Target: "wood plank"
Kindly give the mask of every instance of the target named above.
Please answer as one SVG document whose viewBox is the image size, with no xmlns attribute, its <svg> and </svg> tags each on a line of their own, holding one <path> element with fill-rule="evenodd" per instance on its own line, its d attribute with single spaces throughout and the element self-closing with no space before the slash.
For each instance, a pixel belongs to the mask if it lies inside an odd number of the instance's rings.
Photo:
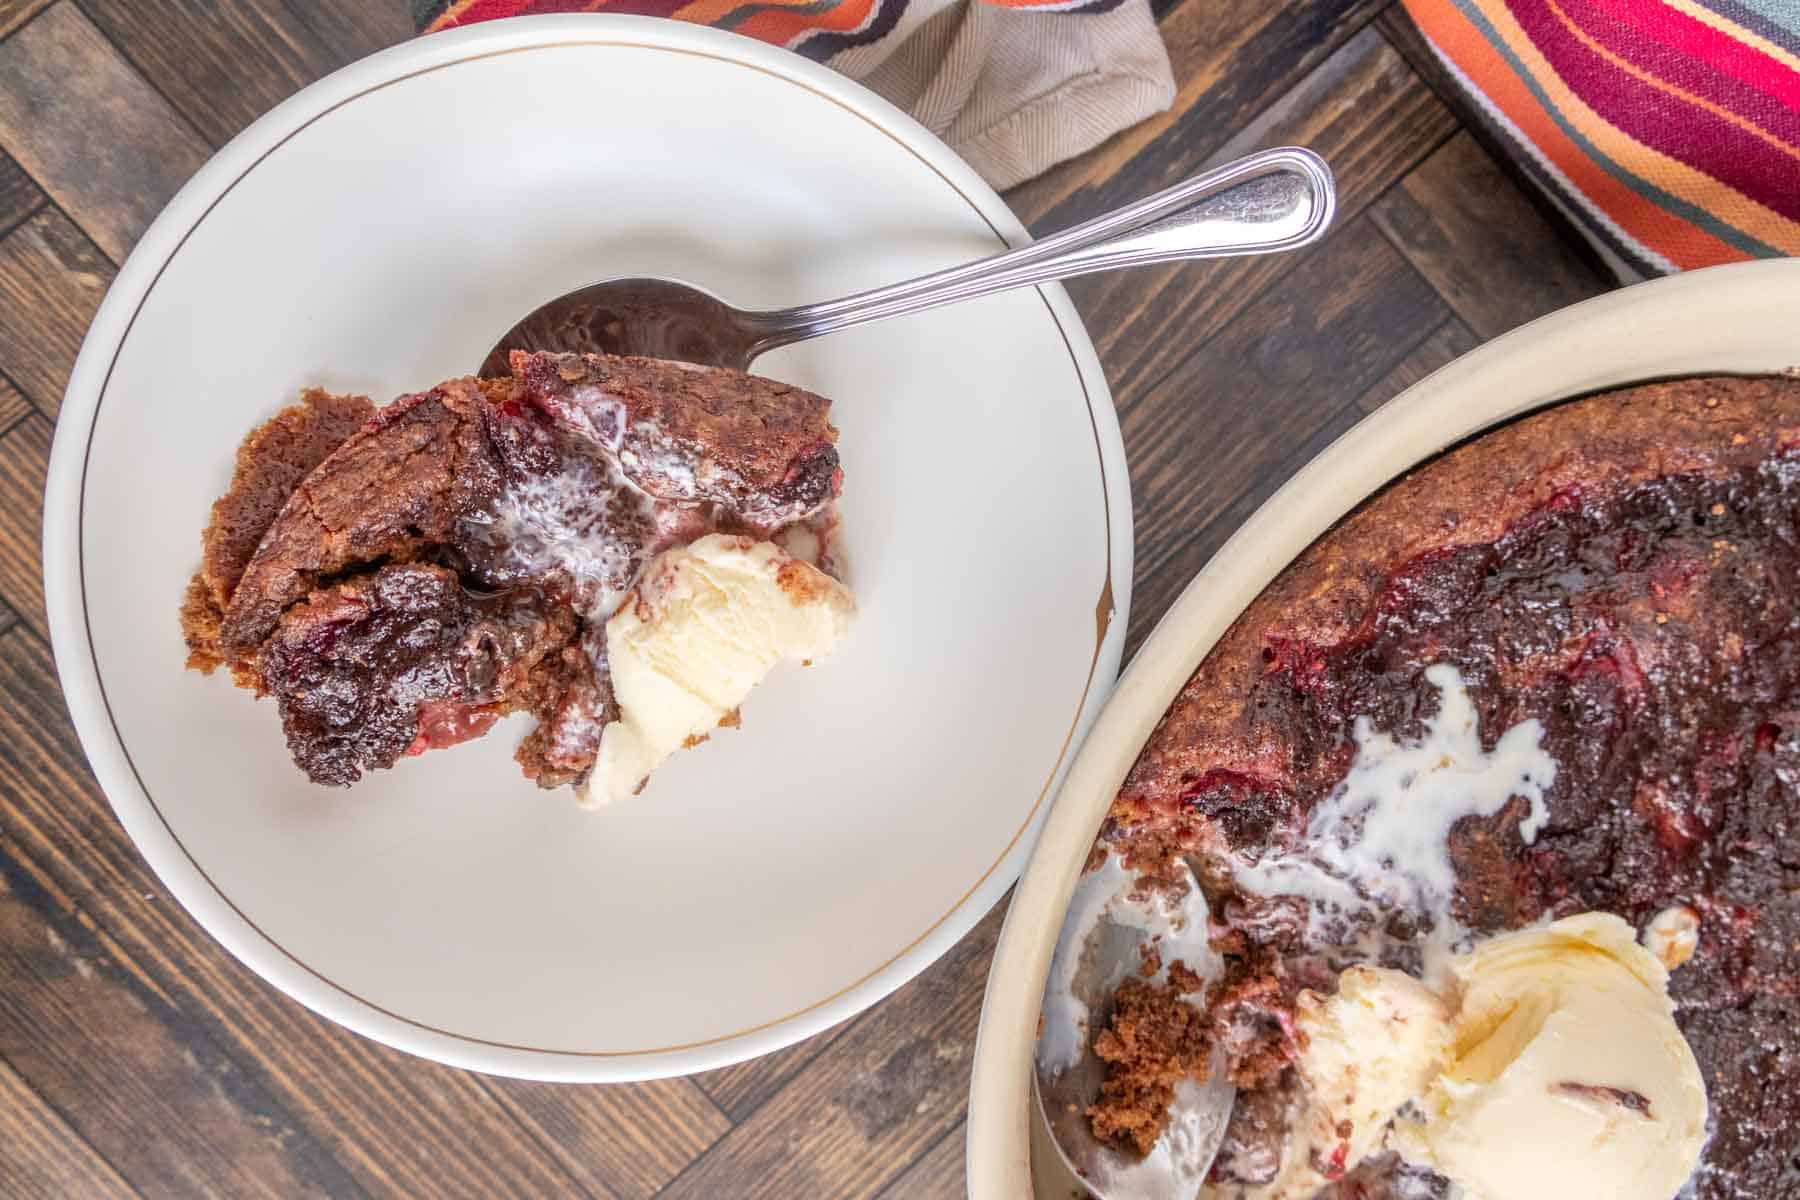
<svg viewBox="0 0 1800 1200">
<path fill-rule="evenodd" d="M 1339 188 L 1338 227 L 1342 228 L 1455 130 L 1450 113 L 1372 29 L 1357 34 L 1313 73 L 1223 146 L 1220 161 L 1269 145 L 1296 143 L 1311 146 L 1331 163 Z M 1227 326 L 1257 295 L 1270 288 L 1293 286 L 1294 255 L 1272 255 L 1118 271 L 1071 280 L 1068 288 L 1091 333 L 1118 398 L 1147 389 L 1189 354 L 1196 344 Z"/>
<path fill-rule="evenodd" d="M 1448 308 L 1365 217 L 1353 222 L 1299 259 L 1284 286 L 1266 292 L 1152 390 L 1121 401 L 1121 424 L 1133 478 L 1137 548 L 1131 638 L 1147 630 L 1218 544 L 1221 519 L 1245 514 L 1241 500 L 1273 491 L 1273 475 L 1300 465 L 1289 461 L 1295 445 L 1322 445 L 1318 439 L 1345 422 L 1346 409 L 1446 319 Z"/>
<path fill-rule="evenodd" d="M 1401 4 L 1391 4 L 1376 18 L 1375 25 L 1384 37 L 1458 117 L 1460 122 L 1551 227 L 1555 229 L 1566 250 L 1584 261 L 1593 274 L 1616 284 L 1616 277 L 1567 214 L 1544 196 L 1527 173 L 1512 156 L 1514 149 L 1468 96 L 1424 38 Z"/>
<path fill-rule="evenodd" d="M 1454 136 L 1378 202 L 1371 211 L 1375 221 L 1419 272 L 1434 286 L 1472 331 L 1487 340 L 1541 315 L 1605 291 L 1610 285 L 1562 239 L 1467 131 Z"/>
<path fill-rule="evenodd" d="M 882 1200 L 949 1200 L 967 1195 L 966 1174 L 966 1122 L 953 1128 L 881 1193 Z"/>
<path fill-rule="evenodd" d="M 50 5 L 54 0 L 0 0 L 0 39 L 8 36 Z"/>
<path fill-rule="evenodd" d="M 4 375 L 0 375 L 0 434 L 4 434 L 34 409 L 24 395 Z"/>
<path fill-rule="evenodd" d="M 696 1076 L 696 1082 L 726 1113 L 734 1122 L 741 1121 L 777 1091 L 790 1078 L 827 1048 L 847 1026 L 841 1024 L 804 1041 L 745 1062 Z"/>
<path fill-rule="evenodd" d="M 207 146 L 72 2 L 62 0 L 0 45 L 0 143 L 115 263 L 119 263 L 169 198 L 208 157 Z"/>
<path fill-rule="evenodd" d="M 904 1172 L 915 1159 L 960 1123 L 966 1111 L 970 1066 L 985 976 L 1001 923 L 1003 904 L 939 961 L 876 1008 L 861 1015 L 812 1062 L 664 1191 L 667 1200 L 697 1200 L 730 1195 L 736 1200 L 822 1195 L 847 1200 L 875 1195 Z"/>
<path fill-rule="evenodd" d="M 41 641 L 16 629 L 0 640 L 0 844 L 15 863 L 24 863 L 50 898 L 51 915 L 80 914 L 113 963 L 190 1022 L 194 1037 L 209 1038 L 242 1067 L 231 1078 L 290 1112 L 308 1135 L 335 1149 L 346 1173 L 343 1191 L 395 1195 L 541 1196 L 586 1194 L 481 1085 L 476 1076 L 405 1055 L 345 1031 L 276 992 L 222 950 L 179 906 L 169 901 L 122 831 L 88 772 L 63 707 L 51 660 Z M 108 1072 L 135 1076 L 145 1071 L 128 1051 L 107 1059 Z M 35 1086 L 43 1083 L 14 1059 Z"/>
<path fill-rule="evenodd" d="M 79 1136 L 17 1073 L 5 1059 L 0 1059 L 0 1143 L 7 1147 L 0 1157 L 0 1194 L 18 1200 L 56 1200 L 72 1196 L 108 1198 L 137 1196 L 130 1186 L 94 1148 Z"/>
<path fill-rule="evenodd" d="M 1364 416 L 1352 402 L 1329 410 L 1306 432 L 1304 439 L 1285 453 L 1272 445 L 1259 450 L 1253 480 L 1196 520 L 1192 532 L 1164 556 L 1162 567 L 1134 589 L 1133 606 L 1125 649 L 1127 657 L 1135 654 L 1155 625 L 1155 620 L 1176 600 L 1189 581 L 1282 485 Z"/>
<path fill-rule="evenodd" d="M 41 567 L 41 537 L 43 493 L 53 429 L 49 420 L 35 413 L 0 437 L 0 600 L 41 636 L 48 637 Z"/>
<path fill-rule="evenodd" d="M 312 31 L 331 52 L 336 62 L 348 62 L 410 39 L 417 33 L 407 0 L 282 0 L 287 11 Z"/>
<path fill-rule="evenodd" d="M 58 410 L 68 378 L 88 326 L 116 271 L 87 237 L 58 210 L 46 207 L 0 240 L 0 367 L 40 410 L 53 417 Z"/>
<path fill-rule="evenodd" d="M 1164 556 L 1164 567 L 1134 592 L 1132 618 L 1128 630 L 1125 652 L 1128 658 L 1137 652 L 1159 618 L 1179 597 L 1188 583 L 1263 504 L 1303 467 L 1357 422 L 1362 414 L 1350 405 L 1330 410 L 1297 446 L 1284 455 L 1272 447 L 1259 454 L 1255 478 L 1199 520 L 1191 534 Z"/>
<path fill-rule="evenodd" d="M 1447 363 L 1478 345 L 1481 341 L 1455 317 L 1448 317 L 1352 403 L 1335 409 L 1301 443 L 1284 454 L 1278 449 L 1262 451 L 1253 482 L 1198 524 L 1191 537 L 1134 591 L 1133 618 L 1125 652 L 1132 654 L 1154 625 L 1154 617 L 1139 613 L 1164 612 L 1186 584 L 1267 499 L 1303 467 L 1364 416 Z"/>
<path fill-rule="evenodd" d="M 495 1078 L 486 1081 L 488 1088 L 505 1100 L 554 1155 L 570 1176 L 583 1182 L 592 1193 L 628 1200 L 647 1200 L 724 1134 L 732 1123 L 692 1080 L 678 1078 L 626 1085 L 575 1087 Z"/>
<path fill-rule="evenodd" d="M 82 0 L 95 24 L 127 51 L 136 65 L 212 145 L 218 146 L 300 88 L 359 57 L 411 35 L 400 0 L 310 0 L 292 5 L 281 0 L 235 0 L 231 3 L 197 5 L 188 0 Z"/>
<path fill-rule="evenodd" d="M 40 209 L 45 202 L 45 196 L 21 166 L 11 156 L 0 151 L 0 237 L 8 232 Z"/>
<path fill-rule="evenodd" d="M 1009 193 L 1007 200 L 1024 222 L 1041 232 L 1062 227 L 1171 184 L 1213 157 L 1229 136 L 1313 70 L 1370 20 L 1386 0 L 1295 0 L 1289 3 L 1219 3 L 1215 0 L 1185 0 L 1159 21 L 1178 91 L 1170 110 L 1119 134 L 1088 153 L 1052 169 Z"/>
<path fill-rule="evenodd" d="M 1167 609 L 1187 583 L 1261 505 L 1291 477 L 1363 417 L 1423 378 L 1481 342 L 1455 317 L 1448 317 L 1350 404 L 1329 410 L 1321 424 L 1285 454 L 1278 447 L 1260 452 L 1253 482 L 1195 525 L 1192 536 L 1149 577 L 1135 585 L 1132 621 L 1125 650 L 1132 654 L 1154 625 L 1155 617 Z"/>
<path fill-rule="evenodd" d="M 1457 358 L 1480 345 L 1482 340 L 1458 319 L 1453 318 L 1444 322 L 1383 377 L 1357 398 L 1357 406 L 1364 413 L 1371 413 L 1399 394 Z"/>
<path fill-rule="evenodd" d="M 59 1111 L 121 1174 L 148 1193 L 260 1196 L 362 1194 L 324 1147 L 301 1129 L 279 1101 L 247 1075 L 223 1048 L 174 1006 L 140 986 L 113 959 L 94 932 L 40 880 L 10 839 L 0 843 L 0 976 L 0 1051 L 24 1080 Z M 30 656 L 37 647 L 18 629 L 0 639 L 0 661 Z"/>
</svg>

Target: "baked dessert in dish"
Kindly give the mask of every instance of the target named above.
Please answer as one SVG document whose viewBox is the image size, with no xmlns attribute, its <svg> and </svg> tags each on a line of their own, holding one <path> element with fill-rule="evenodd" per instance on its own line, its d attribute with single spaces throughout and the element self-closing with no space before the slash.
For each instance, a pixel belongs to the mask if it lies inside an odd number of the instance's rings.
<svg viewBox="0 0 1800 1200">
<path fill-rule="evenodd" d="M 1564 403 L 1454 447 L 1360 506 L 1287 568 L 1225 633 L 1172 703 L 1116 795 L 1089 869 L 1123 871 L 1118 903 L 1186 915 L 1148 942 L 1144 975 L 1122 983 L 1108 1011 L 1089 1014 L 1088 1039 L 1109 1070 L 1090 1122 L 1095 1135 L 1129 1157 L 1149 1153 L 1181 1113 L 1181 1082 L 1208 1073 L 1216 1052 L 1239 1091 L 1224 1143 L 1201 1194 L 1220 1197 L 1633 1196 L 1729 1200 L 1800 1196 L 1800 379 L 1720 377 L 1661 382 Z M 1207 930 L 1198 952 L 1182 920 Z"/>
<path fill-rule="evenodd" d="M 193 669 L 227 667 L 239 685 L 275 698 L 293 760 L 318 784 L 345 785 L 411 755 L 478 737 L 509 713 L 530 713 L 537 722 L 517 751 L 526 774 L 545 787 L 572 785 L 586 802 L 632 793 L 667 752 L 705 738 L 696 720 L 735 724 L 737 704 L 779 659 L 823 657 L 837 643 L 855 606 L 837 575 L 835 502 L 843 483 L 826 399 L 756 375 L 654 359 L 516 352 L 508 379 L 455 379 L 377 409 L 366 399 L 311 392 L 246 437 L 230 487 L 215 505 L 180 617 Z M 707 582 L 730 578 L 735 627 L 709 604 L 666 604 L 670 580 L 693 580 L 698 563 Z M 637 666 L 647 645 L 659 668 L 635 671 L 622 694 L 609 659 L 609 629 L 632 630 Z M 703 706 L 677 686 L 654 686 L 673 672 L 687 685 L 707 680 Z M 621 747 L 595 775 L 613 725 Z M 678 721 L 658 717 L 662 707 L 686 701 Z"/>
</svg>

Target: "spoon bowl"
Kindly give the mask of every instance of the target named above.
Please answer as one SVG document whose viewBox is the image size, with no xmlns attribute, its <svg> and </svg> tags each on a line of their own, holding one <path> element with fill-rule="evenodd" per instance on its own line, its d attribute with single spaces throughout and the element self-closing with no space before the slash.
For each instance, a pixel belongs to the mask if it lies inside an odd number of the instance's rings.
<svg viewBox="0 0 1800 1200">
<path fill-rule="evenodd" d="M 1152 982 L 1166 982 L 1169 964 L 1178 960 L 1210 986 L 1224 970 L 1208 941 L 1208 913 L 1191 868 L 1186 868 L 1187 893 L 1175 900 L 1142 891 L 1133 873 L 1111 856 L 1079 880 L 1057 939 L 1043 1001 L 1034 1064 L 1034 1092 L 1063 1163 L 1101 1200 L 1193 1200 L 1220 1148 L 1237 1092 L 1225 1077 L 1223 1056 L 1215 1050 L 1206 1079 L 1185 1080 L 1177 1086 L 1168 1130 L 1149 1155 L 1137 1160 L 1101 1142 L 1093 1135 L 1087 1111 L 1099 1099 L 1106 1068 L 1094 1050 L 1095 1033 L 1111 1022 L 1115 992 L 1124 981 L 1155 967 Z"/>
<path fill-rule="evenodd" d="M 748 315 L 701 288 L 677 280 L 655 277 L 620 277 L 597 282 L 547 302 L 517 323 L 490 352 L 478 372 L 484 377 L 506 376 L 510 350 L 547 351 L 645 356 L 744 369 L 755 356 L 758 341 L 766 335 Z"/>
</svg>

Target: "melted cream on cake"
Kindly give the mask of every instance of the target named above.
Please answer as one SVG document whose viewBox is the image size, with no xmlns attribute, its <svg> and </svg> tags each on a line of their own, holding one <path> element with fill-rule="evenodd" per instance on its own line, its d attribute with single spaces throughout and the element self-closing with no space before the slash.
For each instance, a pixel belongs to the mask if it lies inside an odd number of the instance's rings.
<svg viewBox="0 0 1800 1200">
<path fill-rule="evenodd" d="M 526 578 L 564 573 L 572 582 L 582 614 L 591 619 L 609 615 L 635 581 L 643 560 L 642 532 L 652 521 L 649 499 L 630 485 L 614 464 L 600 455 L 566 455 L 562 472 L 552 476 L 525 476 L 502 491 L 482 517 L 469 519 L 478 539 L 495 550 L 497 566 L 506 573 Z M 621 504 L 632 509 L 639 520 L 621 523 L 611 516 Z"/>
<path fill-rule="evenodd" d="M 1309 934 L 1316 940 L 1357 946 L 1370 957 L 1386 919 L 1395 912 L 1431 923 L 1427 960 L 1441 959 L 1464 935 L 1449 909 L 1457 880 L 1447 844 L 1455 823 L 1469 816 L 1493 817 L 1515 796 L 1528 801 L 1529 809 L 1517 828 L 1526 844 L 1533 842 L 1549 817 L 1545 793 L 1556 777 L 1556 763 L 1543 748 L 1543 726 L 1533 718 L 1507 729 L 1490 752 L 1482 747 L 1476 709 L 1458 670 L 1441 662 L 1428 668 L 1424 676 L 1439 691 L 1439 706 L 1419 740 L 1403 742 L 1376 730 L 1365 716 L 1353 726 L 1357 752 L 1346 778 L 1314 809 L 1301 849 L 1236 868 L 1236 882 L 1246 892 L 1265 896 L 1294 895 L 1309 902 Z"/>
</svg>

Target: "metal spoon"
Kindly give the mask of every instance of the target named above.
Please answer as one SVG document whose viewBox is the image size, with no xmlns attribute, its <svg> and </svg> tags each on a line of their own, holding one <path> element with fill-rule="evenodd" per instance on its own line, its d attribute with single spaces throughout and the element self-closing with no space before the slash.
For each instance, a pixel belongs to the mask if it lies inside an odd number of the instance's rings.
<svg viewBox="0 0 1800 1200">
<path fill-rule="evenodd" d="M 1141 971 L 1145 948 L 1153 943 L 1163 965 L 1177 958 L 1211 985 L 1222 974 L 1223 964 L 1209 946 L 1206 904 L 1191 869 L 1185 867 L 1189 892 L 1178 906 L 1139 894 L 1136 876 L 1111 855 L 1101 866 L 1081 876 L 1060 929 L 1045 993 L 1034 1063 L 1034 1082 L 1039 1104 L 1064 1164 L 1101 1200 L 1190 1200 L 1197 1195 L 1220 1148 L 1237 1094 L 1225 1076 L 1222 1055 L 1216 1050 L 1206 1079 L 1184 1081 L 1177 1086 L 1169 1127 L 1148 1156 L 1136 1160 L 1094 1139 L 1087 1110 L 1099 1097 L 1105 1068 L 1093 1050 L 1094 1034 L 1109 1022 L 1114 992 L 1123 981 Z"/>
<path fill-rule="evenodd" d="M 1329 225 L 1336 204 L 1333 180 L 1327 165 L 1307 149 L 1283 148 L 1257 153 L 1201 174 L 1157 194 L 1015 250 L 897 284 L 823 303 L 772 311 L 741 311 L 698 287 L 667 278 L 641 277 L 607 279 L 551 300 L 517 323 L 482 361 L 482 376 L 506 376 L 512 349 L 635 354 L 745 370 L 768 350 L 853 326 L 995 292 L 1120 267 L 1186 259 L 1259 254 L 1296 249 L 1317 240 Z"/>
</svg>

